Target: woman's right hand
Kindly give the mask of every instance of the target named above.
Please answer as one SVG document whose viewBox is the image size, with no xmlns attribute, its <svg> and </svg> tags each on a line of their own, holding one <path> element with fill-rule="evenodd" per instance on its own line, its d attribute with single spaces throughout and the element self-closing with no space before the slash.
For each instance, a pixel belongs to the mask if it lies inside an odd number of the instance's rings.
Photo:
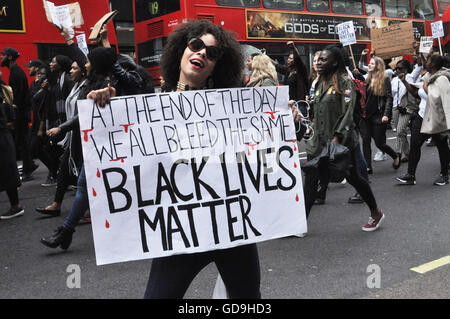
<svg viewBox="0 0 450 319">
<path fill-rule="evenodd" d="M 366 55 L 370 52 L 369 51 L 368 49 L 364 49 L 361 53 L 361 55 Z"/>
<path fill-rule="evenodd" d="M 46 134 L 50 137 L 53 137 L 59 135 L 61 133 L 61 129 L 58 127 L 57 127 L 47 130 Z"/>
</svg>

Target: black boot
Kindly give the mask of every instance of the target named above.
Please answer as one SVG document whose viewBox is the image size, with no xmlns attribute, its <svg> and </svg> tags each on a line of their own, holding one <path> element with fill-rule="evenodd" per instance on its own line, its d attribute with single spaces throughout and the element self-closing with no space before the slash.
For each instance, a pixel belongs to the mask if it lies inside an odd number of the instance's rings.
<svg viewBox="0 0 450 319">
<path fill-rule="evenodd" d="M 59 226 L 54 232 L 52 236 L 41 238 L 41 243 L 48 247 L 53 248 L 57 248 L 55 247 L 61 246 L 62 249 L 67 250 L 70 245 L 72 240 L 72 236 L 74 231 L 64 227 L 65 226 Z"/>
</svg>

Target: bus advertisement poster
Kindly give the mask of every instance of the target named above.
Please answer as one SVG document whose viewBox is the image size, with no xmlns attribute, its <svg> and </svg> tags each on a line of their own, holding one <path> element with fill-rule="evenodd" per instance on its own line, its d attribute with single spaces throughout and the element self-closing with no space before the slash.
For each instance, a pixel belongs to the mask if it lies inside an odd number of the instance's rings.
<svg viewBox="0 0 450 319">
<path fill-rule="evenodd" d="M 266 39 L 324 41 L 339 41 L 339 36 L 337 26 L 350 20 L 353 22 L 356 39 L 359 42 L 370 42 L 372 29 L 387 27 L 388 25 L 401 23 L 407 21 L 403 19 L 384 19 L 369 17 L 339 16 L 335 15 L 331 16 L 323 14 L 317 14 L 297 13 L 255 10 L 246 10 L 247 39 Z M 416 38 L 425 35 L 425 27 L 424 22 L 414 21 L 413 24 L 414 34 Z"/>
</svg>

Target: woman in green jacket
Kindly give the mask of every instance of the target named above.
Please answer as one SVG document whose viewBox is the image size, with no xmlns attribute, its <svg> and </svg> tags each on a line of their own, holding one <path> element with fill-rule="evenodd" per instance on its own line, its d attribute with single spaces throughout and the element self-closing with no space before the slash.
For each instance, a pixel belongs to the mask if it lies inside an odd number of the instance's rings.
<svg viewBox="0 0 450 319">
<path fill-rule="evenodd" d="M 351 155 L 351 163 L 346 176 L 347 181 L 352 185 L 365 201 L 372 213 L 368 223 L 362 227 L 362 231 L 372 231 L 377 230 L 385 216 L 378 207 L 369 183 L 357 173 L 355 155 L 357 151 L 358 137 L 353 117 L 356 100 L 356 91 L 352 81 L 347 75 L 343 56 L 341 50 L 333 44 L 322 51 L 318 59 L 317 68 L 320 77 L 315 89 L 314 98 L 310 105 L 313 110 L 313 129 L 314 135 L 307 141 L 306 146 L 307 157 L 309 161 L 320 155 L 329 142 L 341 144 L 350 149 Z M 306 212 L 308 216 L 316 198 L 319 177 L 325 175 L 329 169 L 327 160 L 319 160 L 318 167 L 305 171 L 305 179 L 304 192 Z"/>
</svg>

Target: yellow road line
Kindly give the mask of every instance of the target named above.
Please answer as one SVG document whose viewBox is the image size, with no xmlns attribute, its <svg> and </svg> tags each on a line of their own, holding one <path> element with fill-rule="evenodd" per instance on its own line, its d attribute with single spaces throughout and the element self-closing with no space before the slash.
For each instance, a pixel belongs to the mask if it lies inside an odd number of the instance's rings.
<svg viewBox="0 0 450 319">
<path fill-rule="evenodd" d="M 410 269 L 412 271 L 414 271 L 418 273 L 423 274 L 427 272 L 435 269 L 445 265 L 450 264 L 450 256 L 447 256 L 436 260 Z"/>
</svg>

